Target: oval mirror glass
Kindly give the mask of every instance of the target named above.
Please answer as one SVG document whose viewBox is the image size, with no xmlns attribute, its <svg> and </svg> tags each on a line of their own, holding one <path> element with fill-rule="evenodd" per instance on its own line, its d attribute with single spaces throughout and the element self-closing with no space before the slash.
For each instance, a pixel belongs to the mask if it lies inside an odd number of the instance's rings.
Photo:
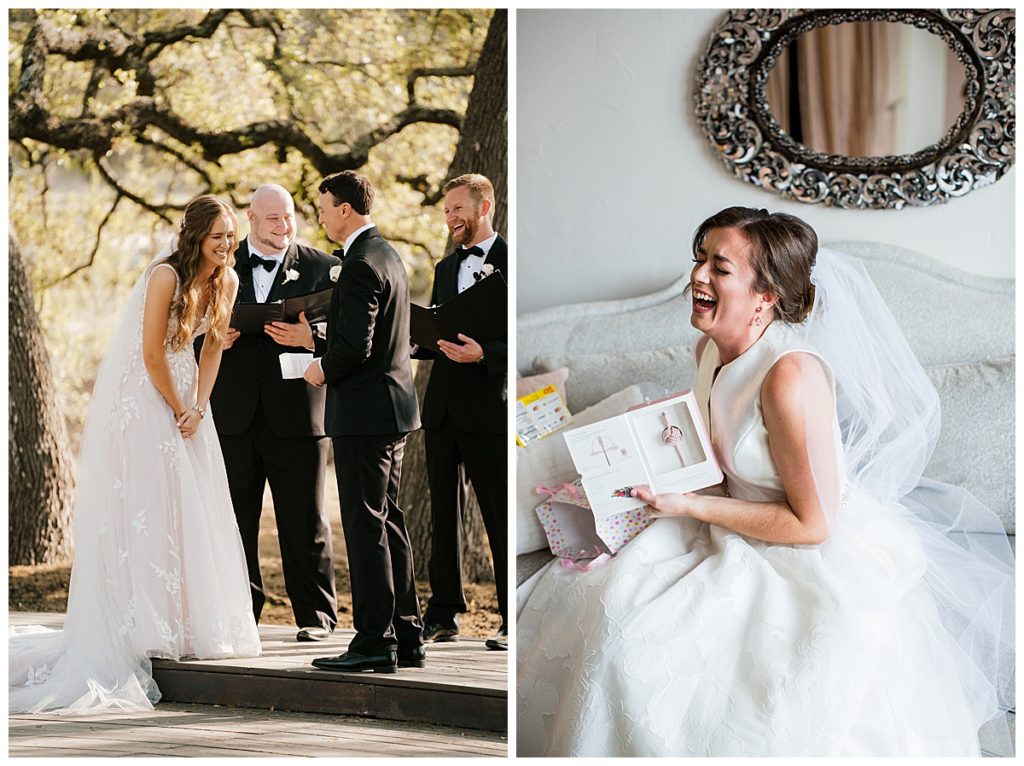
<svg viewBox="0 0 1024 766">
<path fill-rule="evenodd" d="M 966 70 L 941 37 L 907 24 L 881 21 L 857 21 L 819 27 L 799 35 L 787 46 L 768 75 L 765 95 L 775 121 L 797 142 L 816 152 L 851 157 L 876 157 L 915 153 L 943 139 L 964 108 L 966 97 Z"/>
</svg>

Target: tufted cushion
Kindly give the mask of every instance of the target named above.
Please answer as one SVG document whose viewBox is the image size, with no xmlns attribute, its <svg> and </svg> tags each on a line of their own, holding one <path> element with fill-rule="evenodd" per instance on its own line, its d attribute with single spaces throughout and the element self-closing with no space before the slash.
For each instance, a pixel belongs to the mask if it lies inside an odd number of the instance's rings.
<svg viewBox="0 0 1024 766">
<path fill-rule="evenodd" d="M 516 553 L 520 554 L 545 549 L 549 546 L 544 531 L 534 511 L 542 498 L 534 492 L 537 485 L 553 486 L 575 479 L 578 475 L 562 435 L 557 433 L 516 450 L 517 459 L 516 474 L 517 479 L 516 502 Z M 571 427 L 586 425 L 623 413 L 631 406 L 644 400 L 639 386 L 632 385 L 573 416 Z"/>
<path fill-rule="evenodd" d="M 569 378 L 566 384 L 566 402 L 571 412 L 577 412 L 638 381 L 652 381 L 663 388 L 662 395 L 693 387 L 696 379 L 696 366 L 692 346 L 679 346 L 649 351 L 635 351 L 593 354 L 567 353 L 556 355 L 541 355 L 534 359 L 534 372 L 547 372 L 566 366 L 569 370 Z"/>
<path fill-rule="evenodd" d="M 967 364 L 928 367 L 925 372 L 938 391 L 941 400 L 942 428 L 936 449 L 924 476 L 965 488 L 996 513 L 1010 534 L 1015 531 L 1014 411 L 1015 403 L 1015 357 Z"/>
</svg>

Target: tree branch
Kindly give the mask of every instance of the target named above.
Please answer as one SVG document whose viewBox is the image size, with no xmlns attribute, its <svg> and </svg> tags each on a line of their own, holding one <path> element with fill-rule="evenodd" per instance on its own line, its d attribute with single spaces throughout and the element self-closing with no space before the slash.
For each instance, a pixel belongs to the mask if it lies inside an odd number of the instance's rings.
<svg viewBox="0 0 1024 766">
<path fill-rule="evenodd" d="M 217 163 L 223 158 L 272 144 L 283 158 L 289 149 L 296 150 L 322 175 L 364 166 L 373 148 L 415 122 L 446 125 L 461 131 L 464 117 L 454 110 L 415 104 L 415 83 L 420 77 L 472 75 L 473 66 L 420 68 L 407 75 L 407 92 L 411 99 L 406 108 L 353 140 L 319 141 L 308 134 L 302 121 L 282 119 L 254 122 L 232 130 L 204 130 L 187 122 L 156 95 L 157 83 L 147 65 L 159 50 L 189 37 L 210 37 L 231 12 L 222 8 L 208 12 L 202 22 L 134 36 L 110 27 L 104 30 L 62 29 L 46 17 L 36 15 L 22 50 L 22 68 L 17 87 L 9 101 L 9 139 L 15 142 L 30 139 L 61 149 L 89 151 L 97 159 L 110 152 L 118 138 L 126 136 L 161 149 L 201 175 L 208 186 L 213 187 L 211 174 L 202 163 Z M 48 110 L 43 94 L 47 52 L 61 54 L 68 60 L 96 62 L 79 117 L 61 117 Z M 129 103 L 96 117 L 91 112 L 100 83 L 100 67 L 113 70 L 120 68 L 136 73 L 139 95 Z M 274 58 L 286 61 L 280 42 L 284 31 L 273 13 L 254 10 L 238 11 L 247 24 L 270 31 L 274 42 Z M 119 194 L 168 221 L 167 212 L 180 207 L 150 202 L 124 188 L 99 159 L 95 160 L 105 181 Z M 151 127 L 157 127 L 185 148 L 164 147 L 146 134 Z M 440 191 L 421 186 L 427 205 L 440 200 Z M 288 92 L 288 69 L 284 65 L 274 67 Z M 345 150 L 329 151 L 334 144 Z"/>
<path fill-rule="evenodd" d="M 429 246 L 420 241 L 408 238 L 392 233 L 388 233 L 386 239 L 390 242 L 400 242 L 420 249 L 426 253 L 431 258 L 431 252 Z"/>
<path fill-rule="evenodd" d="M 42 38 L 43 46 L 48 53 L 61 55 L 71 61 L 102 61 L 110 63 L 122 60 L 133 48 L 137 48 L 141 41 L 114 29 L 101 30 L 97 29 L 89 30 L 59 27 L 48 18 L 39 16 L 32 28 Z"/>
<path fill-rule="evenodd" d="M 164 48 L 188 37 L 203 38 L 210 38 L 216 31 L 223 20 L 231 13 L 230 9 L 219 9 L 210 11 L 200 23 L 195 25 L 180 25 L 167 30 L 148 32 L 143 35 L 143 45 L 147 48 L 153 45 L 153 50 L 147 52 L 145 56 L 147 61 L 152 61 L 160 52 Z"/>
<path fill-rule="evenodd" d="M 97 61 L 94 65 L 90 74 L 90 78 L 83 96 L 82 108 L 80 116 L 84 118 L 94 116 L 90 106 L 98 91 L 103 75 L 103 68 Z"/>
<path fill-rule="evenodd" d="M 385 88 L 386 84 L 378 77 L 372 73 L 370 65 L 354 62 L 339 61 L 328 59 L 307 59 L 303 58 L 296 61 L 301 64 L 316 67 L 329 66 L 339 68 L 348 71 L 353 71 L 358 72 L 376 84 L 378 87 Z"/>
<path fill-rule="evenodd" d="M 291 77 L 280 63 L 289 59 L 283 52 L 284 33 L 278 20 L 272 12 L 264 12 L 253 9 L 240 10 L 243 19 L 254 29 L 265 29 L 270 33 L 272 42 L 272 56 L 261 60 L 268 70 L 274 72 L 281 82 L 281 94 L 287 105 L 289 117 L 293 121 L 299 121 L 291 88 L 293 81 Z"/>
<path fill-rule="evenodd" d="M 41 35 L 38 19 L 30 29 L 22 49 L 21 72 L 19 78 L 16 92 L 10 99 L 12 106 L 16 98 L 26 109 L 37 108 L 41 100 L 45 71 L 46 50 L 40 39 Z"/>
<path fill-rule="evenodd" d="M 416 103 L 415 90 L 416 81 L 420 78 L 437 76 L 446 77 L 451 77 L 470 76 L 474 74 L 476 67 L 475 62 L 472 66 L 467 65 L 460 67 L 420 68 L 412 70 L 407 77 L 407 95 L 408 103 L 411 105 Z"/>
<path fill-rule="evenodd" d="M 168 223 L 174 225 L 167 213 L 168 210 L 183 210 L 184 206 L 167 204 L 157 205 L 147 201 L 123 187 L 113 176 L 105 166 L 103 156 L 96 154 L 94 159 L 101 176 L 117 193 L 156 215 Z"/>
<path fill-rule="evenodd" d="M 214 183 L 207 170 L 183 153 L 171 146 L 157 141 L 144 134 L 136 136 L 136 141 L 141 144 L 149 146 L 157 150 L 172 156 L 184 165 L 201 176 L 206 183 L 208 188 L 212 188 Z"/>
<path fill-rule="evenodd" d="M 255 122 L 236 130 L 205 132 L 185 123 L 177 114 L 148 98 L 140 98 L 100 118 L 57 118 L 37 105 L 30 107 L 16 100 L 12 105 L 9 134 L 12 140 L 30 138 L 64 149 L 87 149 L 100 155 L 108 152 L 119 132 L 128 132 L 137 138 L 148 125 L 157 126 L 182 143 L 199 146 L 205 160 L 215 162 L 223 156 L 237 154 L 269 144 L 297 149 L 323 174 L 358 168 L 364 165 L 372 148 L 411 124 L 422 122 L 447 125 L 460 130 L 463 116 L 453 110 L 413 105 L 393 116 L 390 120 L 359 137 L 346 153 L 327 153 L 297 124 L 284 120 Z"/>
<path fill-rule="evenodd" d="M 433 186 L 425 174 L 421 174 L 414 177 L 399 175 L 396 176 L 396 181 L 408 186 L 423 196 L 423 200 L 420 205 L 424 207 L 429 207 L 437 204 L 444 196 L 442 191 L 443 185 L 437 186 Z"/>
<path fill-rule="evenodd" d="M 79 272 L 92 266 L 98 251 L 103 230 L 113 215 L 119 203 L 123 197 L 119 193 L 115 198 L 113 204 L 99 225 L 97 230 L 93 248 L 86 262 L 77 266 L 63 275 L 41 286 L 41 290 L 45 291 L 57 284 L 70 278 Z"/>
<path fill-rule="evenodd" d="M 363 166 L 367 161 L 370 150 L 389 137 L 396 134 L 409 125 L 420 122 L 448 125 L 460 131 L 463 117 L 453 110 L 434 108 L 416 105 L 410 105 L 403 111 L 393 116 L 391 120 L 368 132 L 356 140 L 349 152 L 343 155 L 334 155 L 333 160 L 337 161 L 338 168 L 325 171 L 329 173 L 347 169 L 353 169 Z"/>
</svg>

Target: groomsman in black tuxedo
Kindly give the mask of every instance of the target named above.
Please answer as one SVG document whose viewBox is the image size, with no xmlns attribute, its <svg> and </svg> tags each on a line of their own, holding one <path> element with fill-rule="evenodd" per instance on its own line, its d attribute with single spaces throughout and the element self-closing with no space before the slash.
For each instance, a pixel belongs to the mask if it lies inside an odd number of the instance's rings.
<svg viewBox="0 0 1024 766">
<path fill-rule="evenodd" d="M 223 452 L 232 500 L 247 562 L 255 617 L 258 621 L 266 598 L 259 564 L 258 541 L 264 489 L 268 481 L 272 493 L 286 589 L 291 602 L 300 641 L 315 641 L 327 639 L 337 623 L 331 531 L 322 506 L 327 446 L 323 425 L 325 392 L 301 379 L 283 379 L 280 354 L 309 352 L 325 347 L 324 326 L 311 327 L 302 315 L 300 322 L 266 324 L 264 334 L 242 334 L 230 329 L 210 403 Z M 295 243 L 294 201 L 285 189 L 276 185 L 264 185 L 255 191 L 247 214 L 251 232 L 238 246 L 235 268 L 239 277 L 238 301 L 266 303 L 331 287 L 341 268 L 338 258 Z"/>
<path fill-rule="evenodd" d="M 314 659 L 314 666 L 329 670 L 395 672 L 397 666 L 422 667 L 425 663 L 420 612 L 414 583 L 412 551 L 403 515 L 397 504 L 406 435 L 421 426 L 410 361 L 409 328 L 410 304 L 406 268 L 395 250 L 384 240 L 370 218 L 374 192 L 368 178 L 349 170 L 326 177 L 319 186 L 319 220 L 331 240 L 343 244 L 343 267 L 333 293 L 328 319 L 326 352 L 308 367 L 305 377 L 312 385 L 327 385 L 325 427 L 332 440 L 352 589 L 355 636 L 342 656 Z"/>
<path fill-rule="evenodd" d="M 467 478 L 476 493 L 490 546 L 502 623 L 496 634 L 485 643 L 489 649 L 507 650 L 507 449 L 507 336 L 481 342 L 460 333 L 458 343 L 439 341 L 440 355 L 419 348 L 417 358 L 435 358 L 424 399 L 423 423 L 432 518 L 431 558 L 428 566 L 432 594 L 424 618 L 425 641 L 456 641 L 459 632 L 457 614 L 468 610 L 462 588 L 461 529 L 468 496 Z M 508 249 L 506 241 L 491 228 L 495 197 L 492 183 L 480 174 L 465 174 L 449 181 L 444 187 L 446 223 L 458 248 L 437 264 L 430 304 L 439 306 L 496 269 L 508 280 Z"/>
</svg>

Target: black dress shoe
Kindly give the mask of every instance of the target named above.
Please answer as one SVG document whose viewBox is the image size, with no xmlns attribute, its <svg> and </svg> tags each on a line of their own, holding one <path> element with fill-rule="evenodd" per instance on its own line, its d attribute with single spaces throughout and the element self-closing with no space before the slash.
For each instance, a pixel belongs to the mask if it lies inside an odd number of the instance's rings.
<svg viewBox="0 0 1024 766">
<path fill-rule="evenodd" d="M 319 626 L 301 627 L 296 636 L 296 640 L 302 642 L 317 642 L 326 640 L 331 634 L 331 630 L 327 628 Z"/>
<path fill-rule="evenodd" d="M 508 651 L 508 631 L 507 626 L 503 624 L 494 635 L 485 642 L 486 648 L 492 650 L 499 650 Z"/>
<path fill-rule="evenodd" d="M 426 652 L 424 645 L 419 645 L 411 649 L 406 650 L 400 649 L 397 654 L 397 663 L 399 667 L 412 667 L 421 668 L 425 667 Z"/>
<path fill-rule="evenodd" d="M 459 631 L 457 624 L 444 625 L 427 621 L 424 625 L 422 637 L 425 642 L 445 642 L 458 641 Z"/>
<path fill-rule="evenodd" d="M 358 672 L 370 670 L 377 673 L 395 673 L 397 669 L 397 652 L 392 649 L 379 654 L 365 655 L 349 651 L 339 656 L 333 657 L 316 658 L 312 661 L 312 665 L 320 669 L 344 672 Z"/>
</svg>

